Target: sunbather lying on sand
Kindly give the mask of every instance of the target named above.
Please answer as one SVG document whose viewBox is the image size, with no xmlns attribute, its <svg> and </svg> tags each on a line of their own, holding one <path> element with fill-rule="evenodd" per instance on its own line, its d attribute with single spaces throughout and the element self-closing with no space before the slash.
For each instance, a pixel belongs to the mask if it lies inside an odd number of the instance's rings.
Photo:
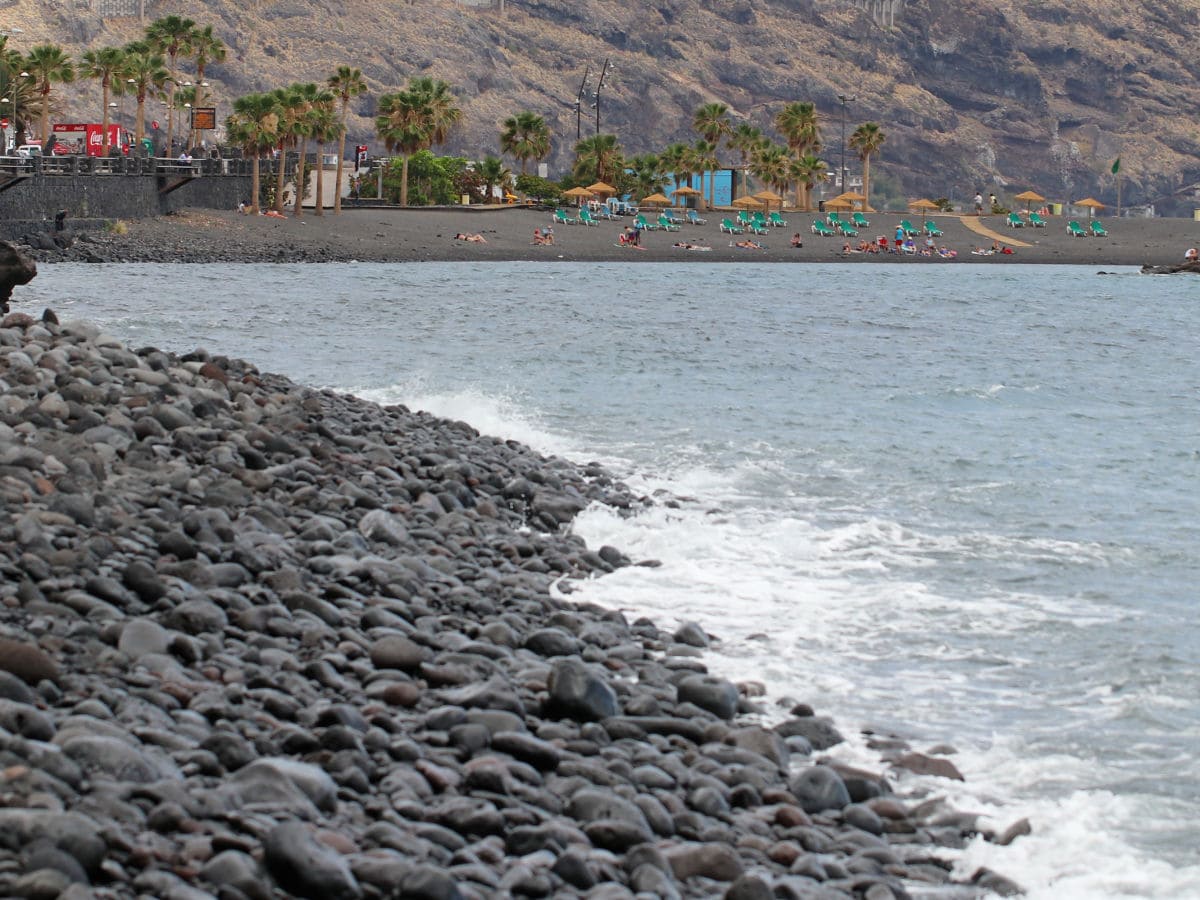
<svg viewBox="0 0 1200 900">
<path fill-rule="evenodd" d="M 766 250 L 768 248 L 756 241 L 747 239 L 729 243 L 731 246 L 746 249 Z"/>
<path fill-rule="evenodd" d="M 481 234 L 477 233 L 473 234 L 457 233 L 454 239 L 468 242 L 481 243 L 487 243 L 486 239 Z"/>
<path fill-rule="evenodd" d="M 704 246 L 687 242 L 676 242 L 673 246 L 681 249 L 697 251 L 711 251 L 712 248 L 708 246 Z"/>
</svg>

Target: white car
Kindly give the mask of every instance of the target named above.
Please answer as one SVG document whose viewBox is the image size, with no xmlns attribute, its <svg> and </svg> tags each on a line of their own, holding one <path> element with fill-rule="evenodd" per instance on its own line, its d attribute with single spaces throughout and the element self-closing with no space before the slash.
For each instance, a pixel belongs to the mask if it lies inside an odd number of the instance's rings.
<svg viewBox="0 0 1200 900">
<path fill-rule="evenodd" d="M 38 144 L 25 144 L 20 146 L 16 150 L 15 155 L 22 158 L 30 158 L 42 156 L 42 147 Z"/>
</svg>

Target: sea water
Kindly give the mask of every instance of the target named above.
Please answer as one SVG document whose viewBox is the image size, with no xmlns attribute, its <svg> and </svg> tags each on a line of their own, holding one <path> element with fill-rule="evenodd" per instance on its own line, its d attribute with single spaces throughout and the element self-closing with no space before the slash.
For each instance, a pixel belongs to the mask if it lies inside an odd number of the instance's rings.
<svg viewBox="0 0 1200 900">
<path fill-rule="evenodd" d="M 1200 897 L 1200 622 L 1195 611 L 1200 573 L 1199 281 L 1075 267 L 919 263 L 863 266 L 756 264 L 432 264 L 48 266 L 18 297 L 18 309 L 93 320 L 131 345 L 235 355 L 304 383 L 428 410 L 578 461 L 600 460 L 639 491 L 685 498 L 629 518 L 598 507 L 585 512 L 574 527 L 593 546 L 608 543 L 662 566 L 629 568 L 585 584 L 570 595 L 674 625 L 696 620 L 718 639 L 706 662 L 722 676 L 765 683 L 767 708 L 799 700 L 835 717 L 848 741 L 832 752 L 849 762 L 879 766 L 861 731 L 898 734 L 919 750 L 950 743 L 965 782 L 894 776 L 899 792 L 943 796 L 1000 829 L 1028 816 L 1033 832 L 1004 848 L 978 839 L 956 856 L 960 876 L 983 864 L 1013 877 L 1036 898 Z"/>
</svg>

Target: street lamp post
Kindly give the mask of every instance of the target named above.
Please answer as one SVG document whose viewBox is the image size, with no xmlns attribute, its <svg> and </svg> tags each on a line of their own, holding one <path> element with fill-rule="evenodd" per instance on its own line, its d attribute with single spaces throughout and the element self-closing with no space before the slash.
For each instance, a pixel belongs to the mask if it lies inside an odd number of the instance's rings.
<svg viewBox="0 0 1200 900">
<path fill-rule="evenodd" d="M 17 116 L 18 86 L 14 78 L 9 85 L 11 97 L 0 98 L 0 103 L 9 103 L 11 100 L 11 124 L 13 136 L 12 149 L 15 154 L 16 147 L 16 139 L 18 130 L 17 125 Z M 33 77 L 27 72 L 22 72 L 16 77 L 26 78 Z"/>
<path fill-rule="evenodd" d="M 581 113 L 582 99 L 590 73 L 590 63 L 585 68 L 585 73 L 583 77 L 575 103 L 575 107 L 577 123 L 577 144 L 581 137 Z"/>
<path fill-rule="evenodd" d="M 856 96 L 837 95 L 841 105 L 841 181 L 840 185 L 842 193 L 846 193 L 846 166 L 845 162 L 846 142 L 845 134 L 846 116 L 846 104 L 856 100 Z"/>
<path fill-rule="evenodd" d="M 610 61 L 606 58 L 598 83 L 595 95 L 596 123 L 595 127 L 597 136 L 600 132 L 601 122 L 601 92 L 605 77 L 610 68 Z"/>
</svg>

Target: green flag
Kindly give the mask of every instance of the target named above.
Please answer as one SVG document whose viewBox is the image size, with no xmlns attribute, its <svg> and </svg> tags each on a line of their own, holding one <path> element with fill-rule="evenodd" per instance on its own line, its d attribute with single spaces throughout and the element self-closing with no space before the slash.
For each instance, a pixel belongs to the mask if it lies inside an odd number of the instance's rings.
<svg viewBox="0 0 1200 900">
<path fill-rule="evenodd" d="M 1120 158 L 1118 157 L 1114 162 L 1111 170 L 1114 175 L 1118 174 L 1120 166 Z"/>
</svg>

